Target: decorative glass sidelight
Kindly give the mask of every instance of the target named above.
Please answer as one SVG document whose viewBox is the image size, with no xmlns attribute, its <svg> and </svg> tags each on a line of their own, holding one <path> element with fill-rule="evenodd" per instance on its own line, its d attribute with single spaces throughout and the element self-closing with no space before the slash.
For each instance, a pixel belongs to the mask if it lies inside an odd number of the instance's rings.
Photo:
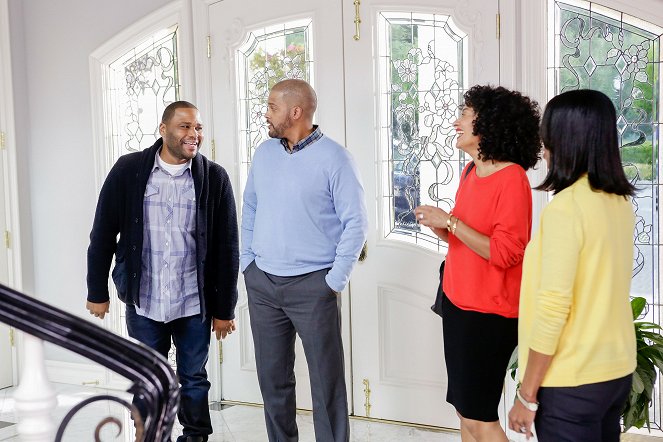
<svg viewBox="0 0 663 442">
<path fill-rule="evenodd" d="M 414 210 L 419 204 L 428 204 L 450 210 L 453 206 L 460 173 L 468 158 L 455 148 L 455 132 L 452 124 L 458 116 L 463 94 L 467 86 L 468 36 L 456 26 L 452 18 L 447 15 L 400 12 L 380 12 L 378 23 L 378 42 L 380 159 L 382 175 L 381 193 L 383 197 L 381 221 L 385 238 L 401 240 L 439 251 L 446 249 L 446 243 L 441 242 L 428 228 L 421 228 L 415 219 Z"/>
<path fill-rule="evenodd" d="M 237 86 L 239 101 L 239 131 L 241 170 L 241 182 L 245 183 L 255 149 L 263 141 L 268 139 L 268 126 L 265 120 L 269 91 L 273 85 L 284 79 L 302 79 L 308 81 L 313 87 L 312 28 L 313 24 L 310 18 L 303 19 L 252 30 L 248 34 L 246 41 L 237 50 Z"/>
<path fill-rule="evenodd" d="M 660 264 L 661 242 L 661 212 L 659 202 L 661 190 L 661 168 L 660 153 L 662 106 L 661 60 L 662 56 L 661 39 L 663 28 L 615 10 L 604 7 L 592 2 L 572 0 L 562 1 L 550 0 L 549 21 L 548 89 L 550 97 L 568 90 L 587 88 L 601 91 L 610 97 L 617 111 L 617 127 L 624 170 L 638 190 L 632 201 L 636 215 L 636 227 L 634 233 L 634 256 L 631 295 L 645 297 L 652 307 L 647 313 L 647 320 L 661 324 Z M 650 410 L 652 426 L 660 428 L 661 420 L 659 381 Z"/>
<path fill-rule="evenodd" d="M 108 94 L 110 101 L 107 111 L 110 122 L 112 145 L 112 156 L 113 162 L 121 155 L 150 147 L 159 137 L 159 126 L 162 114 L 166 106 L 179 99 L 179 74 L 177 52 L 178 27 L 176 25 L 155 33 L 110 63 L 108 69 Z"/>
<path fill-rule="evenodd" d="M 121 155 L 150 148 L 160 136 L 159 127 L 163 112 L 169 104 L 180 99 L 179 71 L 178 60 L 178 25 L 173 25 L 156 32 L 138 43 L 108 64 L 105 70 L 105 88 L 104 117 L 106 121 L 106 138 L 109 142 L 106 153 L 109 164 L 114 164 Z M 122 337 L 127 337 L 125 308 L 116 308 L 118 320 L 114 321 L 114 328 Z M 176 369 L 174 348 L 172 345 L 168 358 L 171 368 Z"/>
</svg>

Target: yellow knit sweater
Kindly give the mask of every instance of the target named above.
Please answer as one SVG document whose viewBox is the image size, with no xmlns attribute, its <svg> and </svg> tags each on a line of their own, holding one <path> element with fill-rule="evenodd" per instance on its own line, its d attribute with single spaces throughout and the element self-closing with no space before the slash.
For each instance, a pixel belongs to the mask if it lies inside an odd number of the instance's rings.
<svg viewBox="0 0 663 442">
<path fill-rule="evenodd" d="M 521 381 L 527 364 L 529 348 L 546 355 L 554 355 L 551 365 L 542 383 L 544 387 L 575 386 L 620 378 L 634 371 L 636 364 L 635 336 L 629 299 L 633 252 L 634 213 L 630 201 L 621 196 L 593 191 L 585 175 L 572 185 L 557 194 L 543 211 L 538 231 L 526 249 L 523 267 L 519 313 L 519 362 Z"/>
</svg>

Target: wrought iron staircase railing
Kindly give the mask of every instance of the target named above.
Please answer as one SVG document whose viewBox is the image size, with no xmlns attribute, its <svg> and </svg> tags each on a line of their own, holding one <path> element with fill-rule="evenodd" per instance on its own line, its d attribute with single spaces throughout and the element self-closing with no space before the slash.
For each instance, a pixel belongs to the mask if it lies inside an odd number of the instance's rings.
<svg viewBox="0 0 663 442">
<path fill-rule="evenodd" d="M 158 442 L 169 441 L 176 414 L 179 401 L 178 381 L 168 361 L 152 350 L 143 345 L 132 342 L 72 314 L 53 307 L 43 302 L 0 284 L 0 321 L 35 337 L 72 351 L 104 366 L 130 380 L 132 384 L 128 391 L 141 400 L 145 407 L 146 414 L 144 423 L 134 413 L 135 407 L 122 399 L 111 395 L 100 395 L 89 398 L 71 409 L 60 424 L 55 437 L 56 442 L 60 441 L 68 424 L 74 415 L 88 404 L 102 400 L 118 402 L 132 411 L 136 427 L 137 441 Z M 107 417 L 100 420 L 97 430 L 107 422 L 114 422 L 121 427 L 120 423 L 112 417 Z"/>
</svg>

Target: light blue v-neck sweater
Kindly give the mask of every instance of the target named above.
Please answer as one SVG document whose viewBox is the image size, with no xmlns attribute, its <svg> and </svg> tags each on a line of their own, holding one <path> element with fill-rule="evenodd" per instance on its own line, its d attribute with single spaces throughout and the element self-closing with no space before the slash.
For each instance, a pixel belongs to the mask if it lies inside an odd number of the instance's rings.
<svg viewBox="0 0 663 442">
<path fill-rule="evenodd" d="M 241 234 L 241 272 L 255 259 L 257 266 L 266 273 L 281 276 L 295 276 L 326 268 L 332 268 L 325 278 L 331 289 L 340 292 L 345 287 L 365 241 L 368 227 L 363 187 L 355 164 L 349 151 L 323 134 L 323 137 L 301 150 L 292 154 L 288 153 L 278 139 L 267 140 L 258 147 L 254 156 L 243 198 Z"/>
</svg>

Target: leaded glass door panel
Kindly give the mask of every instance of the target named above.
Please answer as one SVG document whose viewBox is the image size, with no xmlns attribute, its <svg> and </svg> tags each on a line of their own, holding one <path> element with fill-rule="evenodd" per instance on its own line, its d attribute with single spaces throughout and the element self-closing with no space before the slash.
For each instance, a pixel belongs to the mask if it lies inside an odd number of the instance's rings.
<svg viewBox="0 0 663 442">
<path fill-rule="evenodd" d="M 632 200 L 636 218 L 635 230 L 633 234 L 634 248 L 631 295 L 645 297 L 649 304 L 644 320 L 661 324 L 661 229 L 663 218 L 660 203 L 662 182 L 661 125 L 663 121 L 663 82 L 661 78 L 663 63 L 662 37 L 663 33 L 663 2 L 656 0 L 641 0 L 636 3 L 625 5 L 620 1 L 610 0 L 595 2 L 580 0 L 548 0 L 548 25 L 549 47 L 547 84 L 549 97 L 571 90 L 584 88 L 598 90 L 610 97 L 616 110 L 618 136 L 623 166 L 627 176 L 638 190 Z M 661 388 L 660 378 L 653 393 L 649 411 L 652 429 L 656 429 L 658 437 L 662 435 Z"/>
<path fill-rule="evenodd" d="M 287 78 L 302 78 L 310 82 L 316 90 L 320 105 L 315 117 L 323 132 L 339 142 L 344 142 L 343 87 L 341 24 L 341 3 L 322 0 L 295 0 L 287 2 L 254 1 L 248 6 L 245 0 L 226 0 L 211 5 L 209 9 L 211 37 L 211 67 L 212 79 L 214 132 L 208 139 L 213 138 L 215 159 L 227 170 L 232 180 L 238 209 L 240 208 L 244 186 L 255 148 L 269 136 L 264 116 L 269 89 L 279 80 Z M 222 387 L 224 399 L 244 402 L 263 403 L 258 387 L 246 292 L 241 275 L 239 281 L 239 299 L 236 311 L 239 332 L 223 342 Z M 297 404 L 300 408 L 311 408 L 310 386 L 303 348 L 298 337 L 296 350 Z M 348 377 L 350 373 L 349 340 L 349 324 L 344 325 L 346 348 L 346 369 Z"/>
<path fill-rule="evenodd" d="M 440 319 L 429 310 L 439 281 L 437 269 L 447 248 L 427 229 L 418 227 L 412 210 L 421 203 L 451 209 L 463 165 L 468 159 L 456 149 L 453 125 L 463 93 L 471 85 L 479 83 L 499 84 L 499 42 L 494 31 L 498 2 L 482 0 L 461 1 L 445 0 L 420 0 L 413 6 L 410 2 L 362 0 L 359 41 L 347 30 L 345 36 L 347 145 L 357 159 L 364 182 L 369 210 L 370 229 L 366 259 L 357 266 L 351 281 L 351 291 L 354 413 L 358 415 L 453 428 L 459 428 L 455 410 L 445 402 L 447 379 L 445 370 Z M 355 9 L 344 8 L 344 24 L 353 24 Z M 370 385 L 370 406 L 365 398 L 366 384 Z"/>
</svg>

